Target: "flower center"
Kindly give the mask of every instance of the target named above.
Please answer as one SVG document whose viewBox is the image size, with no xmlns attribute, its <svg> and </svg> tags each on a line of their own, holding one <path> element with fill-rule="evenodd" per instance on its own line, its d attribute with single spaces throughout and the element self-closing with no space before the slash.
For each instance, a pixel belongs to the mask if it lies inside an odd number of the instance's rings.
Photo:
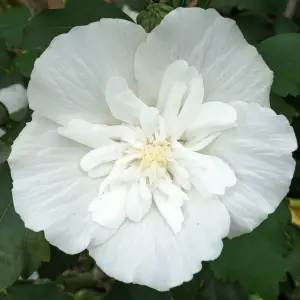
<svg viewBox="0 0 300 300">
<path fill-rule="evenodd" d="M 137 149 L 137 152 L 141 161 L 142 166 L 149 168 L 152 164 L 156 164 L 160 167 L 166 167 L 167 163 L 167 154 L 170 148 L 170 143 L 169 143 L 165 141 L 159 141 L 155 140 L 152 142 L 147 142 L 147 144 L 141 149 Z"/>
</svg>

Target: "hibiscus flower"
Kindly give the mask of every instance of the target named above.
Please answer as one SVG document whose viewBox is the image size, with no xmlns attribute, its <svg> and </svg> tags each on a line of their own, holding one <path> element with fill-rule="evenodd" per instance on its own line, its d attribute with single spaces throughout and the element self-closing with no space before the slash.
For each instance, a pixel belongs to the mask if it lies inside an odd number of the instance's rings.
<svg viewBox="0 0 300 300">
<path fill-rule="evenodd" d="M 175 9 L 168 14 L 158 27 L 148 34 L 138 25 L 124 20 L 106 19 L 88 25 L 73 28 L 69 33 L 58 36 L 36 62 L 28 89 L 29 105 L 34 111 L 33 118 L 15 141 L 9 161 L 12 173 L 14 206 L 28 228 L 37 231 L 43 230 L 48 241 L 67 253 L 77 253 L 86 249 L 105 273 L 121 281 L 138 283 L 163 291 L 189 280 L 201 269 L 202 262 L 216 259 L 222 251 L 222 239 L 227 236 L 232 237 L 251 231 L 273 212 L 287 193 L 296 166 L 291 154 L 297 147 L 293 130 L 284 116 L 278 116 L 269 108 L 269 95 L 273 75 L 255 48 L 247 43 L 234 21 L 222 17 L 214 10 L 190 9 Z"/>
</svg>

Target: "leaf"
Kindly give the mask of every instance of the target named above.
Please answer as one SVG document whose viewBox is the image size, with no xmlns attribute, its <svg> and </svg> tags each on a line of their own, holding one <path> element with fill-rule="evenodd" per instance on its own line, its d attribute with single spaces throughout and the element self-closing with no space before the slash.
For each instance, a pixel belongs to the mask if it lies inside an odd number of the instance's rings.
<svg viewBox="0 0 300 300">
<path fill-rule="evenodd" d="M 290 237 L 290 246 L 291 250 L 285 259 L 285 269 L 292 277 L 295 282 L 300 280 L 300 229 L 290 224 L 287 231 Z"/>
<path fill-rule="evenodd" d="M 170 290 L 172 297 L 173 300 L 179 300 L 186 299 L 193 300 L 197 298 L 197 295 L 200 288 L 206 280 L 210 274 L 208 276 L 208 272 L 212 272 L 203 264 L 202 270 L 197 274 L 196 274 L 190 282 L 185 283 L 180 286 L 174 288 Z"/>
<path fill-rule="evenodd" d="M 86 1 L 78 0 L 71 0 L 68 1 L 65 9 L 49 10 L 44 11 L 32 18 L 26 27 L 22 44 L 22 48 L 27 50 L 34 49 L 41 49 L 46 48 L 54 37 L 67 32 L 75 26 L 86 25 L 92 22 L 98 21 L 102 18 L 117 18 L 129 20 L 131 19 L 113 4 L 106 3 L 102 0 L 89 0 L 87 5 Z"/>
<path fill-rule="evenodd" d="M 210 8 L 211 7 L 218 9 L 222 8 L 226 6 L 230 6 L 239 8 L 241 10 L 248 10 L 253 12 L 260 13 L 267 15 L 272 14 L 282 13 L 282 12 L 286 6 L 287 1 L 285 0 L 211 0 L 210 4 Z"/>
<path fill-rule="evenodd" d="M 26 51 L 22 51 L 22 53 L 16 57 L 16 65 L 20 70 L 23 76 L 28 77 L 30 77 L 32 71 L 34 66 L 35 61 L 41 54 L 43 52 L 39 49 L 33 49 L 35 50 Z"/>
<path fill-rule="evenodd" d="M 173 10 L 171 6 L 164 4 L 155 3 L 148 7 L 137 16 L 137 23 L 143 27 L 144 28 L 146 32 L 150 32 L 158 25 L 159 25 L 162 20 L 169 12 Z"/>
<path fill-rule="evenodd" d="M 6 123 L 9 119 L 9 115 L 7 110 L 3 103 L 1 101 L 0 104 L 0 125 L 2 125 Z"/>
<path fill-rule="evenodd" d="M 275 30 L 276 34 L 294 33 L 296 33 L 299 31 L 299 27 L 293 20 L 283 17 L 277 19 L 275 26 Z"/>
<path fill-rule="evenodd" d="M 50 261 L 42 263 L 38 271 L 39 274 L 41 278 L 44 278 L 55 279 L 60 275 L 67 269 L 73 265 L 78 261 L 79 255 L 69 255 L 61 251 L 57 248 L 51 245 L 50 250 Z"/>
<path fill-rule="evenodd" d="M 4 163 L 7 159 L 9 156 L 11 150 L 10 146 L 4 143 L 0 140 L 0 164 Z"/>
<path fill-rule="evenodd" d="M 105 293 L 101 293 L 88 290 L 82 290 L 78 292 L 77 292 L 75 296 L 75 299 L 78 300 L 102 300 L 106 295 Z"/>
<path fill-rule="evenodd" d="M 0 270 L 6 270 L 0 272 L 0 291 L 15 282 L 20 275 L 27 276 L 37 269 L 40 263 L 40 261 L 48 258 L 48 244 L 45 240 L 42 233 L 35 233 L 25 228 L 23 223 L 14 210 L 11 191 L 12 185 L 9 167 L 7 163 L 0 164 L 0 192 Z"/>
<path fill-rule="evenodd" d="M 256 45 L 263 40 L 272 35 L 273 27 L 269 20 L 265 16 L 257 14 L 249 13 L 243 13 L 238 15 L 235 19 L 247 42 L 253 45 Z"/>
<path fill-rule="evenodd" d="M 233 284 L 225 283 L 219 280 L 218 280 L 211 274 L 209 279 L 207 279 L 204 283 L 202 287 L 199 291 L 195 300 L 248 300 L 248 295 L 245 290 L 244 290 L 237 284 Z M 181 298 L 184 299 L 191 299 L 189 298 Z M 180 300 L 182 299 L 177 299 Z"/>
<path fill-rule="evenodd" d="M 263 57 L 266 62 L 273 71 L 275 76 L 273 84 L 272 89 L 275 93 L 285 98 L 289 94 L 295 96 L 300 95 L 300 34 L 291 33 L 289 34 L 283 34 L 272 37 L 265 40 L 257 46 L 260 53 Z"/>
<path fill-rule="evenodd" d="M 104 299 L 105 300 L 142 300 L 171 300 L 171 296 L 169 292 L 159 292 L 153 289 L 143 286 L 132 284 L 125 284 L 120 282 L 116 282 L 113 286 L 112 289 L 107 295 Z"/>
<path fill-rule="evenodd" d="M 299 116 L 299 112 L 292 106 L 289 104 L 282 98 L 274 93 L 271 93 L 270 96 L 270 103 L 271 107 L 276 113 L 280 115 L 281 114 L 285 116 L 291 123 L 293 119 Z"/>
<path fill-rule="evenodd" d="M 252 232 L 233 239 L 228 239 L 224 240 L 224 248 L 219 258 L 211 264 L 217 278 L 233 282 L 238 282 L 247 290 L 253 293 L 257 293 L 265 300 L 273 300 L 277 297 L 279 289 L 279 282 L 284 278 L 284 260 L 283 256 L 286 254 L 288 247 L 287 237 L 284 231 L 286 225 L 290 220 L 290 215 L 287 201 L 283 201 L 274 213 L 257 228 Z"/>
<path fill-rule="evenodd" d="M 30 17 L 30 12 L 27 8 L 23 7 L 13 7 L 15 8 L 10 8 L 6 9 L 3 13 L 0 14 L 0 38 L 4 38 L 10 45 L 17 45 L 21 41 L 22 35 L 23 30 L 27 23 Z"/>
<path fill-rule="evenodd" d="M 71 296 L 64 292 L 54 285 L 50 284 L 38 285 L 28 284 L 19 285 L 13 286 L 7 290 L 7 295 L 0 300 L 73 300 L 72 296 Z"/>
<path fill-rule="evenodd" d="M 7 51 L 7 47 L 6 43 L 4 39 L 0 38 L 0 69 L 5 70 L 9 64 L 10 62 L 10 58 Z"/>
</svg>

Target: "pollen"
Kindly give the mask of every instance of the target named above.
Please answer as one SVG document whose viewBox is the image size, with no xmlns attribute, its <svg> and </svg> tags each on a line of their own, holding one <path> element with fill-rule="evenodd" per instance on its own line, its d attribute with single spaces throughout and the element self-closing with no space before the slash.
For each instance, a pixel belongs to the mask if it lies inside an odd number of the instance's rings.
<svg viewBox="0 0 300 300">
<path fill-rule="evenodd" d="M 151 143 L 147 143 L 142 149 L 138 149 L 139 158 L 141 162 L 144 167 L 149 167 L 153 164 L 155 164 L 161 167 L 166 167 L 167 163 L 167 154 L 170 148 L 169 143 L 165 141 L 156 141 L 156 140 Z"/>
</svg>

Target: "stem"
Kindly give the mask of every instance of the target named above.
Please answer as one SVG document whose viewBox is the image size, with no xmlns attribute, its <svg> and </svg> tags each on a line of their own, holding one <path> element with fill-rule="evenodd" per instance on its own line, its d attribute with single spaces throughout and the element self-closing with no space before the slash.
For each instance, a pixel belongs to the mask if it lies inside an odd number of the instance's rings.
<svg viewBox="0 0 300 300">
<path fill-rule="evenodd" d="M 295 13 L 298 2 L 298 0 L 288 0 L 288 3 L 286 8 L 284 12 L 284 16 L 289 19 L 292 19 Z"/>
</svg>

